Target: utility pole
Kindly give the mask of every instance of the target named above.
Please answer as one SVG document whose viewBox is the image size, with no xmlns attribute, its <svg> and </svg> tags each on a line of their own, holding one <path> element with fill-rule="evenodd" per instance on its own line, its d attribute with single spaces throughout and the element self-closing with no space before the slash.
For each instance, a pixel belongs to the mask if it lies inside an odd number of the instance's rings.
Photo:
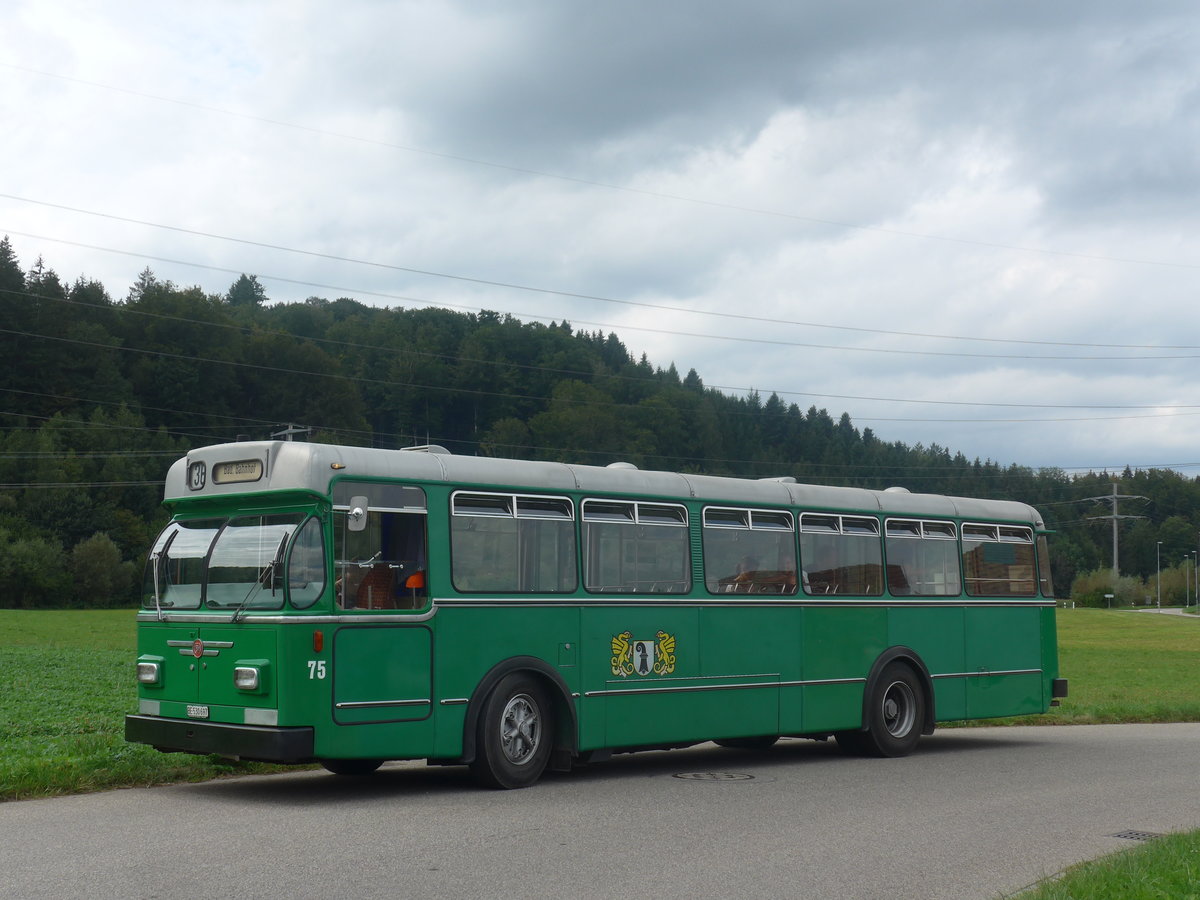
<svg viewBox="0 0 1200 900">
<path fill-rule="evenodd" d="M 293 435 L 310 435 L 313 429 L 309 427 L 295 425 L 290 422 L 285 425 L 279 426 L 282 430 L 272 433 L 271 437 L 275 439 L 282 438 L 289 442 L 293 440 Z"/>
<path fill-rule="evenodd" d="M 1145 516 L 1125 515 L 1120 515 L 1118 511 L 1119 500 L 1148 500 L 1149 498 L 1138 495 L 1120 495 L 1118 483 L 1112 483 L 1112 494 L 1089 498 L 1085 498 L 1085 501 L 1104 501 L 1111 502 L 1112 514 L 1104 516 L 1090 516 L 1089 519 L 1096 520 L 1110 519 L 1112 523 L 1112 567 L 1115 579 L 1119 576 L 1118 563 L 1119 558 L 1118 547 L 1118 522 L 1122 519 L 1131 519 L 1146 518 Z"/>
</svg>

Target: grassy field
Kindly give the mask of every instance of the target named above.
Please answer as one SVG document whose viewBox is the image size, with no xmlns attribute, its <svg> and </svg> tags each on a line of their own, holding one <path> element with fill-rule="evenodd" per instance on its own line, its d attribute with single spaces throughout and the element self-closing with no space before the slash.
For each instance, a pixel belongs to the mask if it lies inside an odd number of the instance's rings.
<svg viewBox="0 0 1200 900">
<path fill-rule="evenodd" d="M 236 773 L 272 770 L 267 766 L 231 763 L 218 758 L 159 753 L 148 747 L 128 744 L 123 740 L 123 715 L 136 710 L 134 611 L 128 610 L 54 611 L 0 610 L 0 800 L 83 792 L 115 787 L 208 779 Z"/>
<path fill-rule="evenodd" d="M 0 801 L 126 786 L 206 779 L 236 773 L 271 771 L 272 767 L 178 754 L 167 755 L 123 741 L 123 715 L 136 709 L 134 612 L 126 610 L 64 611 L 0 610 Z M 999 721 L 1046 724 L 1200 721 L 1197 656 L 1200 651 L 1200 620 L 1150 614 L 1084 609 L 1058 611 L 1062 674 L 1070 679 L 1070 697 L 1047 715 Z"/>
</svg>

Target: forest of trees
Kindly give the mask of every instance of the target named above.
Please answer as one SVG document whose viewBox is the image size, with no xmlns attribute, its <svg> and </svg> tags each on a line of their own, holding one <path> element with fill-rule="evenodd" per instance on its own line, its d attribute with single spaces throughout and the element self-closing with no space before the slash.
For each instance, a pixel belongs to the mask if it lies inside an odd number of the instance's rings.
<svg viewBox="0 0 1200 900">
<path fill-rule="evenodd" d="M 909 446 L 854 427 L 849 416 L 785 403 L 776 395 L 731 396 L 704 386 L 700 375 L 634 358 L 616 335 L 575 331 L 568 322 L 529 324 L 499 313 L 372 307 L 347 298 L 271 304 L 256 277 L 243 275 L 221 296 L 175 285 L 144 270 L 125 298 L 116 300 L 96 281 L 65 283 L 41 258 L 26 273 L 6 236 L 0 250 L 0 607 L 126 605 L 135 601 L 147 547 L 166 518 L 160 504 L 162 480 L 171 461 L 196 446 L 240 438 L 265 439 L 289 424 L 310 429 L 307 440 L 387 447 L 437 442 L 458 453 L 603 464 L 624 459 L 641 467 L 750 477 L 793 476 L 801 481 L 1021 500 L 1039 508 L 1055 533 L 1051 540 L 1055 587 L 1064 598 L 1078 577 L 1077 599 L 1100 604 L 1113 573 L 1084 576 L 1111 565 L 1110 503 L 1095 499 L 1118 491 L 1146 499 L 1121 501 L 1121 514 L 1143 516 L 1121 526 L 1119 599 L 1137 603 L 1158 592 L 1154 578 L 1161 558 L 1163 602 L 1183 602 L 1185 576 L 1181 563 L 1200 537 L 1200 481 L 1161 469 L 1078 474 L 968 458 L 936 444 Z"/>
</svg>

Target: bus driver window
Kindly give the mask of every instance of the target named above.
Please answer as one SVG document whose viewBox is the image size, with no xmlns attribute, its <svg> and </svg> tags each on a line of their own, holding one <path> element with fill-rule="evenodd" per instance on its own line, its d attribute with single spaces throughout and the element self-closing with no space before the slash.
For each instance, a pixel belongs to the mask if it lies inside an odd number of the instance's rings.
<svg viewBox="0 0 1200 900">
<path fill-rule="evenodd" d="M 335 558 L 336 562 L 335 601 L 339 608 L 350 610 L 406 610 L 423 608 L 427 601 L 427 563 L 424 504 L 424 495 L 419 489 L 388 486 L 367 486 L 370 505 L 365 514 L 365 522 L 351 522 L 359 508 L 335 509 Z M 385 504 L 408 507 L 403 511 L 379 507 Z"/>
</svg>

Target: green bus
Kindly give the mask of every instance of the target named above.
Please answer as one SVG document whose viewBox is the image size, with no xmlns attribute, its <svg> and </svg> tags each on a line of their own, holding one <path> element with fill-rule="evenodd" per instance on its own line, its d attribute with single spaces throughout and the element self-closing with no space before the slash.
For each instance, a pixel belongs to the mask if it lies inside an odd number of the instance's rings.
<svg viewBox="0 0 1200 900">
<path fill-rule="evenodd" d="M 727 746 L 768 747 L 783 735 L 835 740 L 847 751 L 878 756 L 904 756 L 940 721 L 1044 712 L 1067 692 L 1058 672 L 1055 619 L 1043 520 L 1022 503 L 800 484 L 788 477 L 758 480 L 641 470 L 625 462 L 605 467 L 459 456 L 434 446 L 392 450 L 274 441 L 214 445 L 191 452 L 168 471 L 164 500 L 173 517 L 149 553 L 138 626 L 139 709 L 126 719 L 126 739 L 162 749 L 283 763 L 320 763 L 336 774 L 368 774 L 386 760 L 423 758 L 434 764 L 466 764 L 483 784 L 511 789 L 620 751 L 684 746 L 710 740 Z"/>
</svg>

